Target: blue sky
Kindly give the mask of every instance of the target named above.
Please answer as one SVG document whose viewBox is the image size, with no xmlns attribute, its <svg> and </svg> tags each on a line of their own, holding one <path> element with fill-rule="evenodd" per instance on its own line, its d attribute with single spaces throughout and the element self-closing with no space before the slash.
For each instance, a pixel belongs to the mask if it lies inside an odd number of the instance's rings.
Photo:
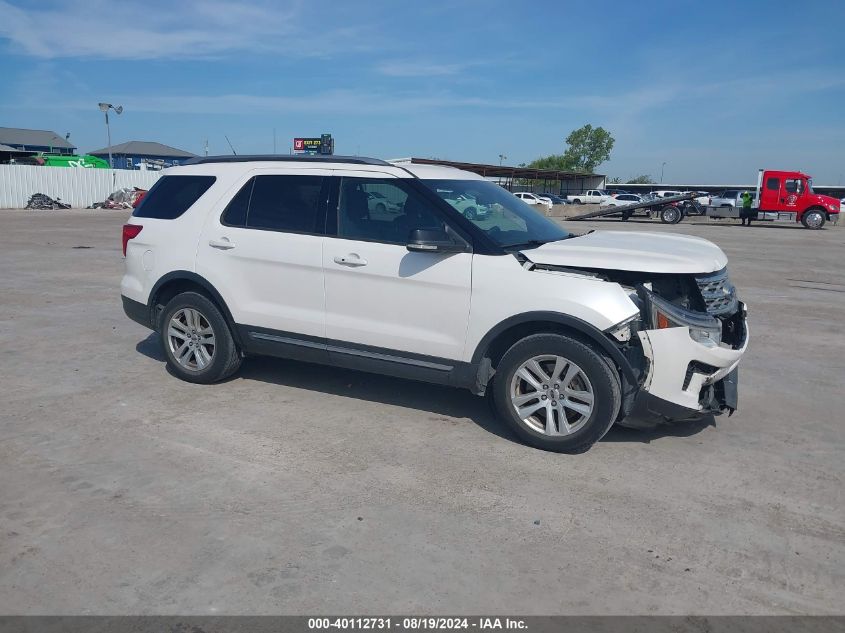
<svg viewBox="0 0 845 633">
<path fill-rule="evenodd" d="M 597 171 L 624 178 L 643 173 L 658 176 L 665 160 L 665 180 L 707 183 L 751 182 L 758 167 L 807 170 L 820 183 L 845 185 L 845 1 L 696 1 L 514 2 L 482 1 L 402 3 L 395 0 L 256 2 L 230 3 L 217 0 L 34 2 L 0 0 L 0 126 L 39 128 L 71 133 L 71 140 L 84 151 L 107 145 L 99 100 L 124 105 L 125 114 L 113 118 L 112 141 L 153 140 L 201 154 L 207 137 L 211 153 L 228 153 L 227 134 L 239 153 L 272 153 L 274 127 L 279 151 L 286 152 L 293 137 L 333 133 L 338 153 L 389 157 L 420 156 L 497 163 L 502 153 L 512 165 L 562 150 L 568 132 L 586 123 L 604 126 L 617 138 L 612 158 Z"/>
</svg>

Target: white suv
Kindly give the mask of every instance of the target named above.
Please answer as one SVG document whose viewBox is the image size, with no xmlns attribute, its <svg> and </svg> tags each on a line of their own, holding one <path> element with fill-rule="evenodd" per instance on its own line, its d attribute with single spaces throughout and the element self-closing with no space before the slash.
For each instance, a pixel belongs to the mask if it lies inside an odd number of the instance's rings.
<svg viewBox="0 0 845 633">
<path fill-rule="evenodd" d="M 467 388 L 479 396 L 488 392 L 500 417 L 528 444 L 565 453 L 586 450 L 616 422 L 630 426 L 734 410 L 737 405 L 737 365 L 747 346 L 745 310 L 727 276 L 725 253 L 705 239 L 675 235 L 604 231 L 573 235 L 500 187 L 472 173 L 432 165 L 397 165 L 373 159 L 332 157 L 244 157 L 194 158 L 189 165 L 166 170 L 122 230 L 127 269 L 121 284 L 125 313 L 136 321 L 158 332 L 172 373 L 190 382 L 213 383 L 234 373 L 246 355 L 273 355 Z M 490 210 L 472 218 L 453 202 L 463 196 Z M 369 202 L 374 191 L 391 201 L 399 211 L 376 212 Z"/>
</svg>

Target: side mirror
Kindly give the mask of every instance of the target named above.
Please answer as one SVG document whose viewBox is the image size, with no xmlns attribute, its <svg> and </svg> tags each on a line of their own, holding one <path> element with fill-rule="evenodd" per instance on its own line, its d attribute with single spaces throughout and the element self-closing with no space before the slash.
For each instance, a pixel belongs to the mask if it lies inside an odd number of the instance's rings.
<svg viewBox="0 0 845 633">
<path fill-rule="evenodd" d="M 438 253 L 452 253 L 467 252 L 466 244 L 453 241 L 445 231 L 437 229 L 415 229 L 410 232 L 407 244 L 407 250 L 411 252 Z"/>
</svg>

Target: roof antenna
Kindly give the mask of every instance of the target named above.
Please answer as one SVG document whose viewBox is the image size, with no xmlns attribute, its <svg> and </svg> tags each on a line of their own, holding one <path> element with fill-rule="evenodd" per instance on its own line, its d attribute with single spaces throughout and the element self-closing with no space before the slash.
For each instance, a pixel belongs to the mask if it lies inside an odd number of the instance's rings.
<svg viewBox="0 0 845 633">
<path fill-rule="evenodd" d="M 228 136 L 224 135 L 224 138 L 226 138 L 227 142 L 229 145 L 232 151 L 233 155 L 237 155 L 237 153 L 234 148 L 231 142 L 228 138 Z"/>
</svg>

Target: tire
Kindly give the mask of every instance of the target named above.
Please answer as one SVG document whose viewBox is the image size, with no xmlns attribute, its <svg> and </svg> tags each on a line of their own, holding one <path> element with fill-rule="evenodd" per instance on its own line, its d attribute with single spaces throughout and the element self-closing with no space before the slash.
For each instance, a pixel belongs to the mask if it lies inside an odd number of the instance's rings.
<svg viewBox="0 0 845 633">
<path fill-rule="evenodd" d="M 477 217 L 477 211 L 475 207 L 468 207 L 464 212 L 465 217 L 470 220 L 475 220 Z"/>
<path fill-rule="evenodd" d="M 676 207 L 671 205 L 665 205 L 660 211 L 660 219 L 662 223 L 671 224 L 676 224 L 680 222 L 683 217 L 682 211 Z"/>
<path fill-rule="evenodd" d="M 821 229 L 824 225 L 826 220 L 826 215 L 823 210 L 816 208 L 809 209 L 802 215 L 801 222 L 804 227 L 813 230 Z"/>
<path fill-rule="evenodd" d="M 571 202 L 574 204 L 582 204 L 581 200 L 576 198 Z"/>
<path fill-rule="evenodd" d="M 386 212 L 386 206 L 382 203 L 378 203 L 376 206 L 376 212 L 380 214 L 385 214 Z"/>
<path fill-rule="evenodd" d="M 220 310 L 210 299 L 196 292 L 185 292 L 175 296 L 164 308 L 159 326 L 160 341 L 169 369 L 179 378 L 188 382 L 203 384 L 215 383 L 232 375 L 239 367 L 242 360 L 228 325 Z M 202 332 L 209 329 L 211 339 L 207 333 L 203 339 Z M 210 339 L 212 344 L 202 344 Z"/>
<path fill-rule="evenodd" d="M 528 336 L 514 344 L 504 355 L 497 367 L 493 382 L 492 399 L 496 413 L 520 439 L 530 446 L 549 451 L 574 454 L 584 452 L 604 436 L 616 420 L 621 404 L 620 380 L 612 364 L 592 348 L 581 341 L 559 334 L 546 333 Z M 548 381 L 544 383 L 538 371 L 530 368 L 534 359 Z M 536 387 L 523 378 L 526 373 L 536 382 Z M 519 404 L 523 405 L 524 418 L 516 411 Z M 550 433 L 547 419 L 550 412 L 553 418 Z M 585 398 L 584 394 L 592 394 L 592 402 Z M 554 382 L 556 368 L 558 381 Z M 559 366 L 558 359 L 566 364 Z"/>
</svg>

